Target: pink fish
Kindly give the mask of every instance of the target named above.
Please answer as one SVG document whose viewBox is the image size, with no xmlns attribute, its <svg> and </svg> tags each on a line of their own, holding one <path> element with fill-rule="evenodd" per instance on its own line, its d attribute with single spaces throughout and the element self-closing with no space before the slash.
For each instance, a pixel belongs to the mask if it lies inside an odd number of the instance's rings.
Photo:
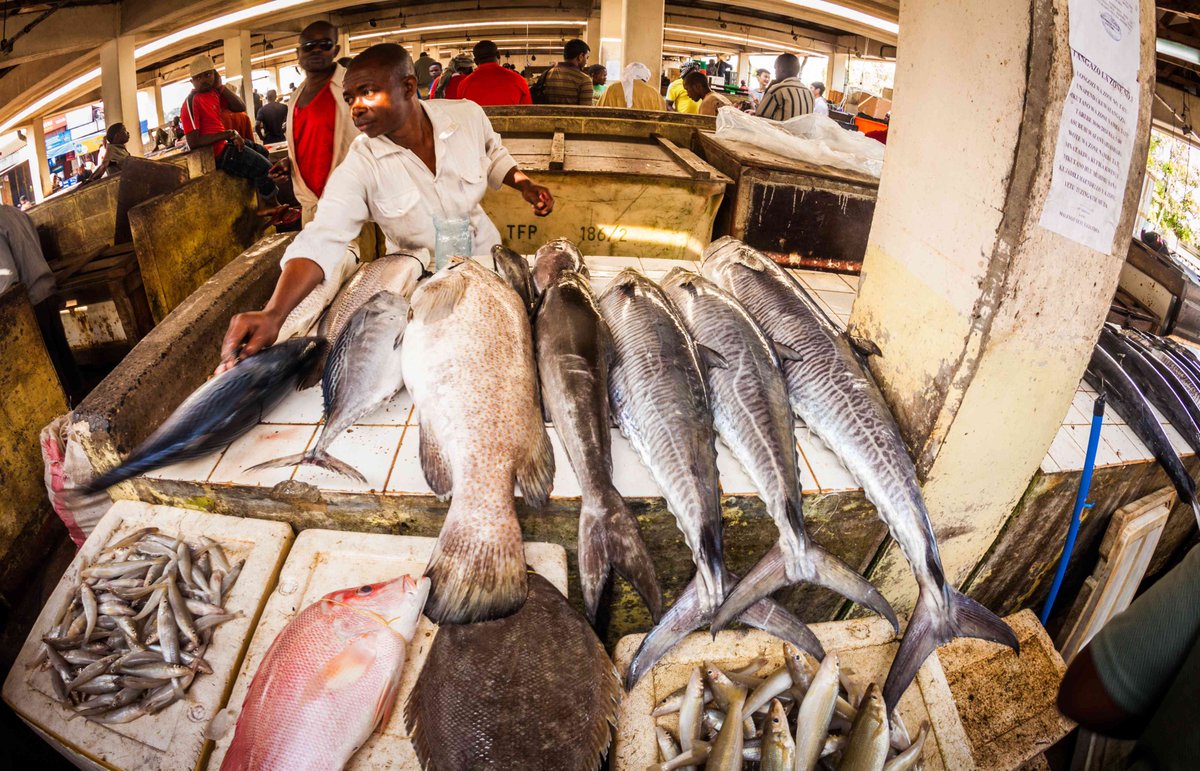
<svg viewBox="0 0 1200 771">
<path fill-rule="evenodd" d="M 408 575 L 390 581 L 332 592 L 302 611 L 276 637 L 256 672 L 244 702 L 232 742 L 221 766 L 221 771 L 281 769 L 292 771 L 343 768 L 354 754 L 389 717 L 397 695 L 408 642 L 412 639 L 429 591 L 429 578 L 416 581 Z"/>
</svg>

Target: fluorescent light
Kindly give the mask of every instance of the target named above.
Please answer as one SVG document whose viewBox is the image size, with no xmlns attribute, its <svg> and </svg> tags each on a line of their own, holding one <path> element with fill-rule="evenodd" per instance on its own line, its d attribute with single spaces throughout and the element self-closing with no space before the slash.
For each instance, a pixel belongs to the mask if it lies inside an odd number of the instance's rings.
<svg viewBox="0 0 1200 771">
<path fill-rule="evenodd" d="M 486 22 L 475 22 L 400 28 L 384 31 L 379 31 L 350 36 L 351 41 L 356 40 L 396 35 L 406 37 L 410 35 L 429 31 L 452 30 L 471 28 L 539 27 L 582 27 L 587 25 L 586 20 L 562 21 L 517 20 L 513 21 L 498 20 Z"/>
<path fill-rule="evenodd" d="M 52 103 L 64 98 L 75 91 L 89 85 L 94 85 L 100 76 L 100 68 L 97 67 L 79 76 L 39 99 L 0 126 L 0 132 L 8 131 L 33 114 Z"/>
<path fill-rule="evenodd" d="M 666 26 L 664 32 L 687 36 L 706 37 L 729 41 L 746 45 L 754 45 L 777 49 L 789 47 L 809 54 L 827 56 L 826 52 L 813 51 L 797 46 L 788 46 L 782 42 L 749 37 L 745 35 L 736 35 L 692 28 L 686 28 Z"/>
<path fill-rule="evenodd" d="M 883 31 L 899 35 L 899 24 L 825 0 L 784 0 L 789 4 L 803 7 L 826 14 L 862 24 Z"/>
<path fill-rule="evenodd" d="M 1200 65 L 1200 51 L 1196 48 L 1162 38 L 1156 38 L 1156 52 L 1162 54 L 1193 64 Z"/>
</svg>

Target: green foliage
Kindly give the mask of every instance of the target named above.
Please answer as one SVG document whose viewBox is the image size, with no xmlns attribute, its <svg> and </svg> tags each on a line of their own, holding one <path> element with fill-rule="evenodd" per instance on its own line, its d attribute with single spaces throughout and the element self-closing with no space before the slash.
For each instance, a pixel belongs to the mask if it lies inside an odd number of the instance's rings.
<svg viewBox="0 0 1200 771">
<path fill-rule="evenodd" d="M 1195 194 L 1195 186 L 1200 179 L 1191 179 L 1189 168 L 1189 146 L 1184 142 L 1152 132 L 1147 167 L 1152 185 L 1149 218 L 1160 233 L 1173 233 L 1179 241 L 1192 246 L 1196 245 L 1197 229 L 1200 225 L 1200 213 Z"/>
</svg>

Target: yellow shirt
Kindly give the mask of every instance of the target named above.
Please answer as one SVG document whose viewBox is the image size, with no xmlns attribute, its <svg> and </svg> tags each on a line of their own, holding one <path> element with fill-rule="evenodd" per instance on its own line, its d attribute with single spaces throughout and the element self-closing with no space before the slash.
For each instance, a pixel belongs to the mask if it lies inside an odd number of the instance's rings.
<svg viewBox="0 0 1200 771">
<path fill-rule="evenodd" d="M 667 101 L 674 104 L 676 111 L 681 113 L 698 114 L 699 110 L 699 103 L 691 99 L 687 94 L 682 78 L 672 81 L 669 87 L 666 97 Z"/>
<path fill-rule="evenodd" d="M 640 80 L 633 80 L 633 102 L 632 109 L 661 111 L 665 109 L 665 104 L 663 98 L 655 89 L 645 82 Z M 609 85 L 600 98 L 598 106 L 617 108 L 627 108 L 623 84 L 618 81 Z"/>
</svg>

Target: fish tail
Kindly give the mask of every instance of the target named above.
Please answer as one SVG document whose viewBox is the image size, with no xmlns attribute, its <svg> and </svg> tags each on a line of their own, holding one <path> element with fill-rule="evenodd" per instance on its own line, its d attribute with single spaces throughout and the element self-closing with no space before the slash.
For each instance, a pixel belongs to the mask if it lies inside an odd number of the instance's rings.
<svg viewBox="0 0 1200 771">
<path fill-rule="evenodd" d="M 1006 645 L 1019 654 L 1019 641 L 1010 627 L 987 608 L 946 584 L 944 613 L 939 613 L 936 605 L 927 601 L 926 591 L 923 587 L 884 686 L 884 697 L 888 712 L 892 711 L 926 659 L 937 647 L 958 637 L 971 637 Z"/>
<path fill-rule="evenodd" d="M 366 479 L 358 470 L 320 448 L 313 450 L 270 460 L 249 467 L 246 471 L 256 471 L 272 468 L 281 468 L 298 465 L 313 465 L 351 478 L 365 485 Z"/>
<path fill-rule="evenodd" d="M 513 511 L 494 519 L 501 524 L 484 535 L 472 525 L 471 519 L 456 514 L 453 509 L 447 516 L 425 574 L 431 581 L 430 593 L 424 614 L 437 624 L 466 624 L 497 619 L 510 615 L 521 608 L 527 596 L 526 566 L 519 525 Z"/>
<path fill-rule="evenodd" d="M 581 507 L 579 524 L 578 555 L 580 577 L 588 619 L 594 624 L 601 594 L 613 567 L 630 582 L 641 596 L 655 621 L 662 616 L 662 595 L 651 558 L 640 534 L 636 521 L 620 494 L 613 488 L 598 500 L 586 499 Z"/>
<path fill-rule="evenodd" d="M 815 544 L 807 542 L 800 552 L 799 564 L 792 565 L 791 574 L 800 577 L 794 581 L 789 579 L 788 561 L 784 555 L 781 545 L 777 542 L 742 579 L 730 593 L 714 617 L 712 625 L 713 632 L 721 630 L 754 604 L 786 586 L 797 583 L 806 582 L 822 586 L 874 611 L 885 618 L 899 631 L 897 619 L 890 605 L 877 589 L 843 562 Z"/>
<path fill-rule="evenodd" d="M 518 463 L 516 470 L 516 480 L 526 504 L 537 511 L 545 506 L 553 485 L 555 462 L 553 448 L 544 425 L 539 419 L 536 424 L 536 434 L 530 443 L 528 456 Z"/>
</svg>

